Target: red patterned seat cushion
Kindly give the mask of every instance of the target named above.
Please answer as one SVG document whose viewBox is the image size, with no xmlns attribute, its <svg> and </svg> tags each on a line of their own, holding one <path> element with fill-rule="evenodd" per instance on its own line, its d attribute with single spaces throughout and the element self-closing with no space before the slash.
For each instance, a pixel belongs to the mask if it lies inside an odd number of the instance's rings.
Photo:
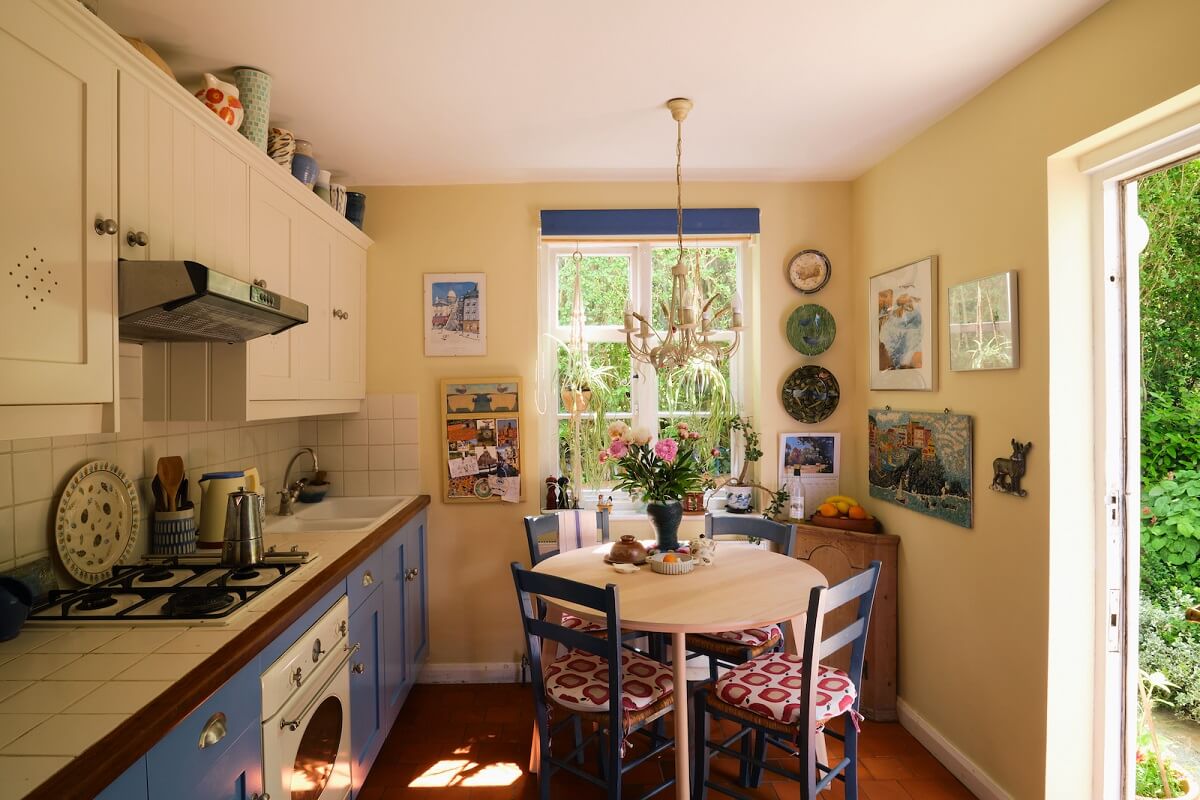
<svg viewBox="0 0 1200 800">
<path fill-rule="evenodd" d="M 582 618 L 572 614 L 563 612 L 561 623 L 564 627 L 586 633 L 603 632 L 607 630 L 605 625 L 593 622 L 587 621 Z"/>
<path fill-rule="evenodd" d="M 804 713 L 801 703 L 801 685 L 804 668 L 803 659 L 799 656 L 782 653 L 770 653 L 750 660 L 729 670 L 715 685 L 715 695 L 727 704 L 745 709 L 783 724 L 796 724 Z M 814 686 L 814 697 L 817 724 L 822 724 L 850 710 L 857 697 L 857 690 L 847 673 L 838 669 L 821 665 Z"/>
<path fill-rule="evenodd" d="M 545 685 L 548 696 L 564 707 L 572 710 L 595 713 L 607 711 L 609 700 L 609 677 L 608 662 L 600 656 L 573 650 L 554 661 L 545 672 Z M 624 710 L 633 712 L 647 707 L 673 692 L 673 681 L 669 668 L 647 657 L 621 649 L 623 684 L 621 703 Z"/>
<path fill-rule="evenodd" d="M 756 628 L 697 635 L 701 638 L 713 638 L 753 648 L 782 640 L 782 631 L 778 625 L 773 624 L 762 628 Z"/>
</svg>

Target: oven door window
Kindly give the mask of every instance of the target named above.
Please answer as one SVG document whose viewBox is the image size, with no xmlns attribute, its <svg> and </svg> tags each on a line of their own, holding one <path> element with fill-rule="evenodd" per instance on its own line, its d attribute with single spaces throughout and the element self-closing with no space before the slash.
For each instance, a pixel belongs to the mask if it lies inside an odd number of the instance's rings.
<svg viewBox="0 0 1200 800">
<path fill-rule="evenodd" d="M 291 800 L 319 800 L 334 771 L 341 739 L 344 718 L 342 700 L 336 696 L 328 696 L 318 707 L 305 727 L 297 752 L 291 779 L 290 792 Z"/>
</svg>

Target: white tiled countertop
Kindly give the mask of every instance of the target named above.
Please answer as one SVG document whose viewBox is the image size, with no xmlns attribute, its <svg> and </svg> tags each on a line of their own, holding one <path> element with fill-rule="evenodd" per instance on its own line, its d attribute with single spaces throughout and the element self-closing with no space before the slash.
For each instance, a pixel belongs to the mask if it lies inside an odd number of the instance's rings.
<svg viewBox="0 0 1200 800">
<path fill-rule="evenodd" d="M 73 626 L 68 623 L 29 623 L 15 639 L 0 643 L 0 776 L 0 800 L 20 799 L 144 706 L 183 681 L 194 668 L 252 624 L 370 534 L 347 532 L 264 534 L 265 544 L 285 551 L 292 546 L 320 555 L 228 617 L 226 624 L 178 625 L 155 623 L 140 626 L 109 623 Z"/>
</svg>

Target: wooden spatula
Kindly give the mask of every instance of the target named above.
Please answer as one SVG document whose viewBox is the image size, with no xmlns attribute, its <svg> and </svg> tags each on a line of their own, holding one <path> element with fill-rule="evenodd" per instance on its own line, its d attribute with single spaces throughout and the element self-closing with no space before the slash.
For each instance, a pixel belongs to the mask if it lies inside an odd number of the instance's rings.
<svg viewBox="0 0 1200 800">
<path fill-rule="evenodd" d="M 164 495 L 167 503 L 168 511 L 176 511 L 177 495 L 180 485 L 184 477 L 184 464 L 180 456 L 167 456 L 159 459 L 157 463 L 157 474 L 164 490 Z"/>
</svg>

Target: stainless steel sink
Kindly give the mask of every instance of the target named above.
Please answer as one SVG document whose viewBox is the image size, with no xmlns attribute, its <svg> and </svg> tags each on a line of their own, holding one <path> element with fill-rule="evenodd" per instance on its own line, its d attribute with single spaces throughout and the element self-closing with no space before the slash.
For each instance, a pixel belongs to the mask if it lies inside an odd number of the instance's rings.
<svg viewBox="0 0 1200 800">
<path fill-rule="evenodd" d="M 411 500 L 414 496 L 387 496 L 383 497 L 333 497 L 314 504 L 296 503 L 294 515 L 283 517 L 272 514 L 268 515 L 265 528 L 267 533 L 339 531 L 346 532 L 365 532 L 370 530 Z"/>
</svg>

